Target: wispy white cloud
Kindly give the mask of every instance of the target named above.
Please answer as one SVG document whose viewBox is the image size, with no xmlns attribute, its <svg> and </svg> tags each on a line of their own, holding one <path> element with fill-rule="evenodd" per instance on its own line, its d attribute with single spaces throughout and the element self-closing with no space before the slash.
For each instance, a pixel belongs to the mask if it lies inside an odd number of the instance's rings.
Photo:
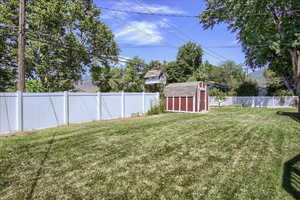
<svg viewBox="0 0 300 200">
<path fill-rule="evenodd" d="M 140 2 L 136 3 L 137 2 L 127 2 L 123 1 L 125 2 L 117 2 L 114 4 L 114 8 L 127 10 L 130 9 L 130 11 L 141 12 L 159 13 L 172 14 L 186 14 L 185 11 L 182 10 L 178 8 L 173 8 L 168 6 L 155 4 L 148 4 Z"/>
<path fill-rule="evenodd" d="M 125 42 L 129 44 L 138 45 L 145 45 L 158 44 L 163 42 L 164 38 L 163 29 L 169 29 L 172 24 L 169 19 L 165 18 L 150 18 L 138 16 L 134 14 L 130 14 L 122 12 L 103 10 L 102 13 L 102 18 L 111 19 L 113 23 L 119 26 L 121 23 L 121 28 L 114 28 L 114 32 L 117 39 L 121 42 Z M 185 11 L 178 8 L 173 8 L 165 5 L 149 4 L 144 3 L 137 0 L 137 2 L 133 1 L 134 2 L 116 1 L 110 2 L 110 8 L 121 10 L 128 10 L 136 12 L 158 13 L 173 14 L 186 14 Z"/>
<path fill-rule="evenodd" d="M 118 40 L 125 42 L 137 45 L 143 45 L 156 44 L 160 43 L 163 39 L 162 33 L 160 32 L 159 27 L 160 27 L 158 24 L 146 21 L 132 21 L 117 31 L 115 35 Z"/>
<path fill-rule="evenodd" d="M 111 8 L 115 9 L 132 11 L 133 12 L 157 13 L 172 14 L 186 14 L 186 12 L 181 9 L 177 8 L 173 8 L 165 5 L 152 4 L 148 4 L 140 2 L 127 2 L 123 1 L 121 2 L 117 2 L 111 3 Z M 129 18 L 134 15 L 132 15 L 127 13 L 114 11 L 108 11 L 102 10 L 103 14 L 102 17 L 108 19 L 110 19 L 114 17 L 112 16 L 116 16 L 123 19 L 128 18 Z"/>
</svg>

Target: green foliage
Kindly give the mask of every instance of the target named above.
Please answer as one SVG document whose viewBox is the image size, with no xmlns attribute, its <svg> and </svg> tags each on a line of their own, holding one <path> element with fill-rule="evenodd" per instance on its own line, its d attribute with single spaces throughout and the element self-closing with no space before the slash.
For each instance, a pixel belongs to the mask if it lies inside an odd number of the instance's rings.
<svg viewBox="0 0 300 200">
<path fill-rule="evenodd" d="M 26 13 L 28 28 L 26 32 L 27 36 L 26 55 L 26 75 L 27 79 L 39 79 L 44 88 L 50 92 L 68 90 L 73 89 L 75 83 L 81 78 L 83 73 L 91 68 L 95 61 L 105 64 L 110 61 L 104 57 L 109 57 L 118 55 L 119 49 L 115 43 L 113 34 L 105 24 L 99 21 L 100 15 L 100 11 L 92 1 L 88 0 L 72 0 L 68 1 L 60 0 L 36 0 L 34 1 L 27 1 L 26 8 Z M 0 52 L 0 69 L 4 67 L 9 67 L 9 70 L 0 70 L 0 72 L 15 72 L 16 64 L 16 34 L 12 34 L 10 29 L 1 29 L 0 42 L 1 47 Z M 18 0 L 8 0 L 6 1 L 1 1 L 0 8 L 0 22 L 6 24 L 15 26 L 19 23 L 15 16 L 18 16 Z M 10 82 L 14 82 L 13 76 Z"/>
<path fill-rule="evenodd" d="M 155 102 L 154 105 L 152 105 L 150 110 L 147 113 L 147 115 L 156 115 L 160 114 L 165 113 L 165 103 L 163 99 L 162 99 L 158 102 L 160 103 Z"/>
<path fill-rule="evenodd" d="M 126 65 L 126 67 L 124 70 L 121 81 L 123 86 L 123 91 L 128 92 L 142 92 L 144 89 L 144 77 L 145 73 L 144 69 L 146 64 L 143 60 L 137 57 L 133 57 Z"/>
<path fill-rule="evenodd" d="M 242 66 L 232 61 L 226 61 L 219 66 L 215 66 L 210 64 L 207 62 L 203 63 L 199 68 L 194 74 L 194 75 L 187 80 L 192 81 L 204 81 L 206 82 L 219 84 L 228 86 L 231 90 L 227 92 L 230 92 L 231 94 L 235 94 L 235 90 L 247 79 L 246 76 L 245 72 L 243 71 Z"/>
<path fill-rule="evenodd" d="M 279 76 L 274 72 L 270 69 L 266 69 L 265 71 L 264 69 L 264 77 L 266 78 L 267 82 L 268 95 L 273 96 L 283 96 L 280 94 L 286 94 L 286 96 L 291 96 L 294 94 L 293 91 L 288 91 L 286 86 L 284 82 L 282 77 Z"/>
<path fill-rule="evenodd" d="M 8 90 L 14 90 L 16 85 L 17 63 L 16 49 L 17 47 L 17 33 L 8 28 L 0 28 L 0 92 L 4 92 Z M 17 16 L 18 0 L 7 0 L 3 1 L 0 0 L 0 23 L 3 24 L 14 26 L 18 23 L 18 19 L 14 16 Z"/>
<path fill-rule="evenodd" d="M 167 75 L 167 82 L 169 83 L 173 83 L 184 82 L 191 76 L 192 72 L 189 67 L 185 64 L 181 63 L 178 63 L 174 61 L 172 62 L 170 62 L 164 65 L 164 70 L 166 71 Z"/>
<path fill-rule="evenodd" d="M 213 88 L 209 89 L 209 96 L 215 97 L 219 104 L 219 108 L 221 104 L 226 98 L 225 93 L 221 90 L 216 88 Z"/>
<path fill-rule="evenodd" d="M 162 69 L 163 64 L 159 61 L 155 61 L 157 60 L 153 61 L 152 61 L 146 65 L 144 69 L 146 73 L 147 72 L 151 70 L 158 69 Z"/>
<path fill-rule="evenodd" d="M 197 44 L 192 42 L 189 42 L 180 47 L 177 55 L 177 62 L 180 63 L 184 64 L 190 67 L 192 72 L 198 69 L 198 68 L 202 63 L 203 52 L 202 47 Z"/>
<path fill-rule="evenodd" d="M 43 86 L 42 82 L 40 80 L 36 80 L 32 79 L 33 80 L 27 80 L 26 83 L 26 91 L 30 93 L 36 93 L 43 92 L 47 92 L 47 91 Z"/>
<path fill-rule="evenodd" d="M 273 96 L 294 96 L 293 92 L 286 90 L 277 90 L 274 94 L 273 92 Z"/>
<path fill-rule="evenodd" d="M 298 92 L 300 95 L 300 22 L 299 14 L 296 10 L 300 10 L 300 1 L 292 0 L 294 1 L 264 0 L 248 0 L 242 1 L 238 0 L 222 1 L 217 1 L 205 0 L 207 4 L 206 10 L 200 15 L 200 20 L 204 28 L 211 28 L 220 23 L 228 23 L 228 29 L 237 33 L 238 39 L 242 44 L 247 60 L 247 64 L 253 68 L 257 68 L 267 66 L 280 77 L 292 77 L 293 74 L 296 78 L 298 87 Z"/>
<path fill-rule="evenodd" d="M 246 81 L 240 85 L 236 90 L 237 96 L 257 96 L 258 94 L 258 92 L 257 83 L 256 83 L 252 81 Z"/>
<path fill-rule="evenodd" d="M 112 88 L 109 82 L 112 76 L 111 74 L 111 70 L 109 65 L 105 64 L 104 66 L 99 63 L 94 63 L 90 71 L 91 77 L 95 85 L 97 85 L 99 89 L 99 91 L 103 92 L 107 92 L 111 91 Z"/>
<path fill-rule="evenodd" d="M 185 82 L 189 80 L 196 72 L 200 67 L 202 63 L 202 59 L 203 53 L 202 47 L 198 45 L 195 43 L 190 42 L 186 44 L 179 48 L 177 55 L 177 60 L 172 62 L 166 63 L 163 64 L 162 68 L 166 71 L 168 78 L 168 83 L 172 83 Z"/>
</svg>

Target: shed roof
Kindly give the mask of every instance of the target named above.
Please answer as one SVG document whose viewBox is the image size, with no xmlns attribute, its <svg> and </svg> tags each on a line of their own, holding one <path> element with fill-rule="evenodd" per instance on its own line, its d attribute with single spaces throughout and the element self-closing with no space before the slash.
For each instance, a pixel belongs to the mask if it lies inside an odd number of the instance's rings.
<svg viewBox="0 0 300 200">
<path fill-rule="evenodd" d="M 161 70 L 150 70 L 152 71 L 148 71 L 145 76 L 145 78 L 149 78 L 158 77 L 164 72 Z"/>
<path fill-rule="evenodd" d="M 197 90 L 198 86 L 201 83 L 199 82 L 187 82 L 183 83 L 176 83 L 168 85 L 165 89 L 165 96 L 168 97 L 174 96 L 177 97 L 190 96 L 194 96 Z"/>
</svg>

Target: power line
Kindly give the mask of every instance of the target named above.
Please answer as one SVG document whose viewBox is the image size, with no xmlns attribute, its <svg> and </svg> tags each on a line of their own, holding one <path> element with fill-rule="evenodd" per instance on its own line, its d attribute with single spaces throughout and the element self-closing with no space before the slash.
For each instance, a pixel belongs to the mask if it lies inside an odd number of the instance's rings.
<svg viewBox="0 0 300 200">
<path fill-rule="evenodd" d="M 108 13 L 111 17 L 119 21 L 119 24 L 126 24 L 128 23 L 124 20 L 111 14 L 112 13 Z M 140 31 L 144 33 L 150 37 L 151 38 L 153 38 L 153 35 L 150 33 L 138 27 L 133 27 Z M 165 42 L 169 47 L 174 48 L 178 48 L 174 46 L 168 42 Z"/>
<path fill-rule="evenodd" d="M 215 52 L 214 52 L 211 50 L 210 50 L 204 46 L 202 44 L 203 48 L 204 53 L 205 53 L 210 56 L 215 58 L 216 59 L 217 59 L 222 62 L 226 60 L 229 60 L 223 56 L 219 55 Z M 188 35 L 177 27 L 176 25 L 175 25 L 167 22 L 163 22 L 170 26 L 174 28 L 175 30 L 183 35 L 188 38 L 189 38 L 189 40 L 193 41 L 193 39 Z M 148 8 L 143 6 L 143 5 L 139 0 L 135 0 L 136 3 L 142 8 L 146 9 L 151 13 L 153 13 L 151 9 Z M 177 35 L 176 36 L 176 37 L 185 43 L 188 42 L 184 39 L 183 39 Z M 120 2 L 123 0 L 119 0 Z"/>
<path fill-rule="evenodd" d="M 99 8 L 103 9 L 104 10 L 109 10 L 109 11 L 125 13 L 130 14 L 147 15 L 153 16 L 164 17 L 169 17 L 186 18 L 198 18 L 201 16 L 197 15 L 191 15 L 173 14 L 164 13 L 148 12 L 143 12 L 131 10 L 126 10 L 111 8 L 104 7 L 100 6 Z M 254 14 L 250 13 L 252 14 L 247 14 L 243 16 L 268 16 L 272 14 L 267 13 L 260 13 Z M 288 12 L 299 12 L 300 10 L 300 9 L 297 9 L 293 10 L 288 10 Z M 206 12 L 210 10 L 205 10 L 202 12 Z"/>
<path fill-rule="evenodd" d="M 158 45 L 142 45 L 138 46 L 133 45 L 129 45 L 122 48 L 138 48 L 136 49 L 143 48 L 181 48 L 178 46 Z M 228 48 L 239 48 L 242 46 L 240 45 L 221 45 L 219 46 L 205 46 L 208 48 L 227 49 Z M 259 44 L 247 44 L 248 46 L 257 47 L 267 47 L 271 45 L 272 43 L 272 41 L 269 42 L 267 41 L 264 42 Z M 51 35 L 39 32 L 37 34 L 44 37 L 48 37 L 49 40 L 56 40 L 50 36 L 53 36 Z M 17 26 L 10 26 L 10 27 L 4 24 L 0 24 L 0 28 L 9 29 Z M 279 43 L 279 45 L 288 46 L 293 45 L 292 43 Z M 30 31 L 27 29 L 26 29 L 27 30 L 26 32 L 30 34 L 34 34 L 37 32 Z M 17 36 L 16 32 L 15 34 L 11 32 L 7 35 L 12 36 Z M 61 42 L 63 41 L 58 41 Z M 32 39 L 31 37 L 30 39 Z"/>
<path fill-rule="evenodd" d="M 170 17 L 187 18 L 199 18 L 199 16 L 186 15 L 176 14 L 160 13 L 154 13 L 144 12 L 134 11 L 126 10 L 116 9 L 104 7 L 98 7 L 105 10 L 107 10 L 117 12 L 125 13 L 130 14 L 149 15 L 153 16 Z"/>
</svg>

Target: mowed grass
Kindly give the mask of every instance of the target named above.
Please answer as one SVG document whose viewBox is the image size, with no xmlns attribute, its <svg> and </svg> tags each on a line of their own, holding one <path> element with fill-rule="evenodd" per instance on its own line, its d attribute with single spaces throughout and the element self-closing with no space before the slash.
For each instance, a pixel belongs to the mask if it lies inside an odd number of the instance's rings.
<svg viewBox="0 0 300 200">
<path fill-rule="evenodd" d="M 180 114 L 172 113 L 155 116 L 123 120 L 96 122 L 45 130 L 16 136 L 0 137 L 0 199 L 22 200 L 27 199 L 73 199 L 215 199 L 270 199 L 274 200 L 293 199 L 299 195 L 300 177 L 299 171 L 300 167 L 300 123 L 287 116 L 275 114 L 279 110 L 267 109 L 237 108 L 223 108 L 214 110 L 204 114 Z M 296 111 L 290 109 L 280 111 Z"/>
</svg>

